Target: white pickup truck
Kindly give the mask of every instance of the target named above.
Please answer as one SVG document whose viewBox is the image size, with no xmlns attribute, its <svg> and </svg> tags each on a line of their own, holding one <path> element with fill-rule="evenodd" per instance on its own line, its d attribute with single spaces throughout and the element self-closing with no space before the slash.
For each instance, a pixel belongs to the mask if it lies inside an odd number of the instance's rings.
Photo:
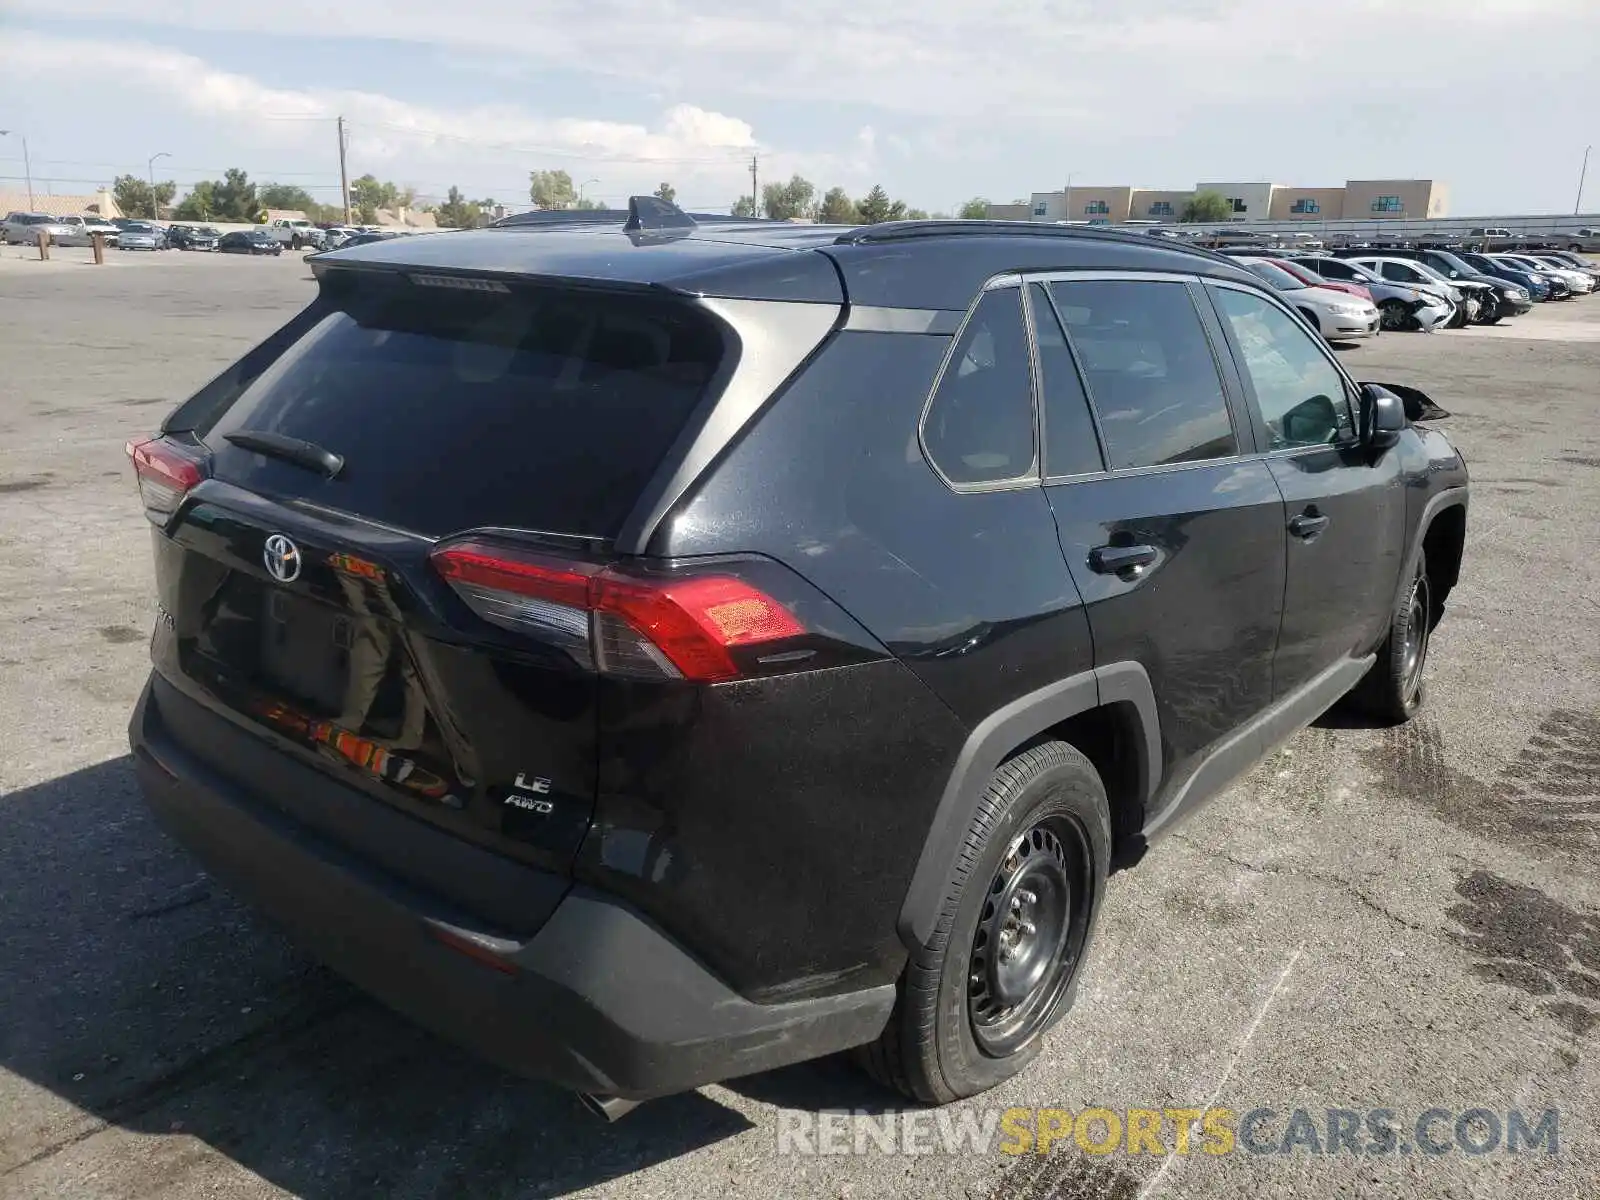
<svg viewBox="0 0 1600 1200">
<path fill-rule="evenodd" d="M 308 220 L 279 218 L 268 223 L 267 229 L 277 241 L 297 250 L 307 246 L 322 248 L 324 240 L 323 231 Z"/>
</svg>

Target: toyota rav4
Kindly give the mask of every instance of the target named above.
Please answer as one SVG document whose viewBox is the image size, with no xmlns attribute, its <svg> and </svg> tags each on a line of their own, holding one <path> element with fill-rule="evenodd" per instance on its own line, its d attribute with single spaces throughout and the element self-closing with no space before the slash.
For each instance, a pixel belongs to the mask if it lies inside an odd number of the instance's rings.
<svg viewBox="0 0 1600 1200">
<path fill-rule="evenodd" d="M 338 970 L 397 1009 L 512 1068 L 588 1094 L 614 1115 L 631 1102 L 844 1049 L 914 1099 L 940 1103 L 986 1089 L 1021 1069 L 1071 1003 L 1112 870 L 1348 693 L 1381 721 L 1406 721 L 1423 701 L 1426 652 L 1462 560 L 1468 477 L 1459 453 L 1426 422 L 1446 415 L 1414 389 L 1357 382 L 1273 289 L 1229 259 L 1175 242 L 1073 227 L 937 221 L 836 228 L 700 217 L 642 198 L 626 215 L 534 214 L 488 229 L 377 243 L 315 256 L 315 301 L 129 448 L 153 543 L 159 604 L 151 676 L 130 726 L 141 784 L 159 820 L 207 866 Z"/>
</svg>

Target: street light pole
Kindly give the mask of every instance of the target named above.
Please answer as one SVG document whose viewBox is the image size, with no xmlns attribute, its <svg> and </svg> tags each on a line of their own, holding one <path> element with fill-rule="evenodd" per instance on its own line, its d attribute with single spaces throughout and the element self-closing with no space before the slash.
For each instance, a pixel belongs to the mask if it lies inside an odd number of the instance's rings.
<svg viewBox="0 0 1600 1200">
<path fill-rule="evenodd" d="M 1071 212 L 1071 200 L 1073 179 L 1075 173 L 1069 173 L 1067 177 L 1064 193 L 1064 219 L 1069 222 L 1072 220 Z"/>
<path fill-rule="evenodd" d="M 1585 147 L 1580 173 L 1580 177 L 1574 211 L 1575 217 L 1581 213 L 1582 200 L 1589 156 L 1594 146 L 1590 145 Z"/>
<path fill-rule="evenodd" d="M 35 205 L 33 187 L 31 175 L 31 165 L 26 138 L 20 131 L 0 130 L 0 136 L 5 136 L 15 132 L 22 144 L 25 169 L 25 175 L 29 199 L 29 209 L 33 209 Z"/>
<path fill-rule="evenodd" d="M 579 185 L 578 200 L 581 206 L 584 199 L 584 191 L 589 184 L 601 182 L 598 178 L 592 178 L 585 181 Z"/>
<path fill-rule="evenodd" d="M 154 162 L 161 158 L 170 157 L 169 153 L 161 152 L 153 156 L 148 160 L 147 167 L 152 198 L 152 219 L 159 220 L 159 205 L 156 195 L 153 168 Z"/>
</svg>

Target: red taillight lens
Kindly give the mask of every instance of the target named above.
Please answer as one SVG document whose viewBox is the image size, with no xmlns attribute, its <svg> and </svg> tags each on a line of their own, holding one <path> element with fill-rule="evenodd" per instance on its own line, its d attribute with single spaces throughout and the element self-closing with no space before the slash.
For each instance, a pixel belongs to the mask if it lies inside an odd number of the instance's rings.
<svg viewBox="0 0 1600 1200">
<path fill-rule="evenodd" d="M 552 638 L 572 649 L 581 648 L 598 669 L 611 674 L 714 682 L 737 678 L 740 672 L 732 650 L 805 635 L 806 627 L 781 603 L 744 580 L 722 574 L 646 577 L 625 574 L 615 569 L 529 555 L 470 541 L 440 548 L 430 556 L 439 572 L 482 618 L 502 627 Z"/>
<path fill-rule="evenodd" d="M 182 501 L 185 494 L 206 476 L 202 462 L 161 437 L 130 440 L 124 448 L 133 465 L 147 518 L 159 525 L 164 525 Z"/>
</svg>

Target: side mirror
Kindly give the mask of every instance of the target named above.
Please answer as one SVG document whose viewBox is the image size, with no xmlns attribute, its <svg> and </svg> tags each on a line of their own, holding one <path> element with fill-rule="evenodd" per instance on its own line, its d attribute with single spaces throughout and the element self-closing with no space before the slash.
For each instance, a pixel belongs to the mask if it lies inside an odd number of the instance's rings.
<svg viewBox="0 0 1600 1200">
<path fill-rule="evenodd" d="M 1361 386 L 1362 442 L 1376 457 L 1397 445 L 1407 422 L 1403 401 L 1400 397 L 1382 385 L 1368 383 Z"/>
<path fill-rule="evenodd" d="M 1427 394 L 1415 388 L 1403 385 L 1387 383 L 1364 384 L 1363 388 L 1372 387 L 1392 394 L 1401 400 L 1407 421 L 1436 420 L 1447 419 L 1451 414 L 1434 403 Z"/>
</svg>

